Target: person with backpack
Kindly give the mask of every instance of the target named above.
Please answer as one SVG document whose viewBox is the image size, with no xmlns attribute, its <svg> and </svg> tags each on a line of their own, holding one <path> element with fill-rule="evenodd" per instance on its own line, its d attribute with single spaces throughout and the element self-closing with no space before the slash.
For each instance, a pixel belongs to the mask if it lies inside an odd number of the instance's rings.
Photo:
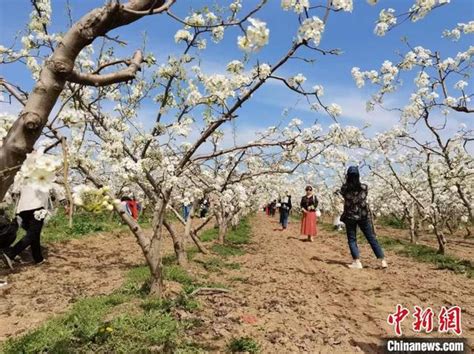
<svg viewBox="0 0 474 354">
<path fill-rule="evenodd" d="M 27 183 L 21 187 L 20 196 L 16 209 L 17 214 L 21 220 L 21 227 L 26 230 L 26 235 L 12 247 L 9 247 L 2 252 L 2 256 L 4 261 L 10 269 L 13 269 L 13 260 L 24 250 L 30 246 L 32 257 L 36 265 L 42 264 L 44 260 L 42 253 L 40 241 L 42 228 L 44 224 L 44 220 L 48 214 L 49 200 L 49 191 L 39 187 L 35 184 L 31 183 Z"/>
<path fill-rule="evenodd" d="M 375 255 L 381 262 L 382 268 L 387 268 L 387 263 L 384 257 L 384 253 L 375 236 L 367 202 L 368 190 L 368 185 L 360 183 L 360 176 L 358 166 L 349 166 L 346 176 L 346 180 L 339 191 L 344 199 L 344 209 L 340 220 L 346 224 L 346 231 L 350 252 L 354 262 L 348 266 L 353 269 L 363 269 L 360 259 L 360 255 L 357 243 L 357 225 L 366 238 L 372 249 Z"/>
<path fill-rule="evenodd" d="M 313 242 L 313 238 L 317 235 L 317 219 L 316 210 L 319 203 L 317 197 L 313 194 L 313 190 L 312 186 L 307 185 L 305 189 L 306 195 L 302 197 L 300 205 L 303 215 L 301 222 L 301 235 L 306 236 L 309 242 Z"/>
</svg>

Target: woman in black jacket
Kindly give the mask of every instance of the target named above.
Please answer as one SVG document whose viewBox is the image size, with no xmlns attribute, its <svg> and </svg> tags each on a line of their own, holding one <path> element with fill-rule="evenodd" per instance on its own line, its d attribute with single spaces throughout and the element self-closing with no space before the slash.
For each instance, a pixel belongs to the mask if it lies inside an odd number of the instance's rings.
<svg viewBox="0 0 474 354">
<path fill-rule="evenodd" d="M 373 226 L 370 218 L 368 204 L 367 205 L 368 185 L 360 183 L 359 171 L 356 166 L 350 166 L 346 175 L 346 181 L 341 188 L 340 192 L 344 199 L 344 210 L 340 220 L 345 223 L 347 236 L 350 250 L 353 259 L 353 263 L 348 267 L 356 269 L 361 269 L 362 265 L 359 258 L 359 252 L 356 235 L 358 226 L 366 238 L 377 258 L 381 260 L 381 264 L 383 268 L 387 268 L 387 263 L 384 259 L 384 254 L 382 249 L 377 240 L 373 231 Z"/>
</svg>

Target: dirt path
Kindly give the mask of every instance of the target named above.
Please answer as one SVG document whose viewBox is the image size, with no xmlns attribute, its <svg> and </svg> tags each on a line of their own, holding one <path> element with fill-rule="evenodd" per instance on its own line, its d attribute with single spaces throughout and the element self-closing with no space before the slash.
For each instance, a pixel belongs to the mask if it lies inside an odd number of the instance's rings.
<svg viewBox="0 0 474 354">
<path fill-rule="evenodd" d="M 194 335 L 216 351 L 222 350 L 231 337 L 250 336 L 260 342 L 264 353 L 329 352 L 377 352 L 380 337 L 393 336 L 393 329 L 386 323 L 387 314 L 393 313 L 398 302 L 413 311 L 413 306 L 432 307 L 437 314 L 442 306 L 461 306 L 463 335 L 474 340 L 474 281 L 446 270 L 436 270 L 433 265 L 421 263 L 387 252 L 390 269 L 381 270 L 368 244 L 361 244 L 362 260 L 366 268 L 362 270 L 351 270 L 346 267 L 349 257 L 345 236 L 333 232 L 321 231 L 315 242 L 311 243 L 299 241 L 297 223 L 293 222 L 287 231 L 276 231 L 277 221 L 260 214 L 252 222 L 254 237 L 246 255 L 232 258 L 232 262 L 238 262 L 242 265 L 240 270 L 227 270 L 222 274 L 214 274 L 209 280 L 228 284 L 232 289 L 232 293 L 208 296 L 204 308 L 204 326 Z M 403 322 L 404 335 L 413 335 L 411 328 L 412 317 Z"/>
<path fill-rule="evenodd" d="M 361 251 L 366 269 L 360 271 L 347 269 L 348 253 L 345 238 L 340 234 L 322 231 L 314 243 L 301 242 L 298 238 L 298 225 L 294 221 L 286 232 L 276 231 L 277 221 L 260 214 L 252 220 L 253 238 L 246 254 L 228 260 L 241 264 L 240 269 L 226 269 L 221 273 L 204 273 L 201 265 L 195 264 L 194 271 L 199 272 L 210 282 L 223 283 L 232 289 L 232 293 L 210 296 L 199 296 L 203 303 L 202 310 L 185 316 L 197 316 L 202 324 L 194 330 L 193 339 L 205 344 L 211 351 L 222 351 L 232 337 L 249 336 L 258 340 L 264 353 L 329 352 L 374 352 L 380 338 L 394 333 L 386 322 L 387 315 L 394 311 L 396 304 L 400 303 L 409 308 L 418 305 L 424 308 L 430 306 L 438 312 L 441 305 L 463 307 L 463 335 L 474 341 L 474 281 L 445 270 L 436 270 L 432 265 L 419 263 L 387 252 L 390 269 L 381 270 L 367 245 L 362 243 Z M 39 267 L 21 268 L 8 276 L 11 287 L 0 291 L 0 341 L 23 333 L 37 326 L 53 315 L 66 311 L 78 298 L 112 292 L 122 284 L 126 273 L 131 267 L 142 264 L 142 256 L 134 238 L 126 232 L 98 235 L 49 246 L 49 263 Z M 406 334 L 412 334 L 408 319 L 403 328 Z M 168 253 L 172 250 L 170 241 L 166 246 Z"/>
<path fill-rule="evenodd" d="M 143 256 L 133 236 L 126 232 L 114 232 L 94 235 L 62 243 L 55 243 L 47 246 L 48 262 L 39 266 L 26 265 L 16 268 L 12 274 L 8 272 L 2 267 L 0 271 L 0 278 L 7 278 L 10 285 L 5 289 L 0 289 L 0 342 L 11 336 L 16 336 L 36 327 L 54 314 L 62 313 L 70 307 L 78 298 L 109 293 L 121 286 L 127 271 L 132 267 L 143 263 Z"/>
</svg>

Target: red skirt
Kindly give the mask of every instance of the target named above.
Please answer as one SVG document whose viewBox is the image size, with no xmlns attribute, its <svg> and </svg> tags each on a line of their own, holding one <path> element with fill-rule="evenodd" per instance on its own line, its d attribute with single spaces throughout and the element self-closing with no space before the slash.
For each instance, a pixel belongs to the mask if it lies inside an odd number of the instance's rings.
<svg viewBox="0 0 474 354">
<path fill-rule="evenodd" d="M 301 221 L 301 235 L 308 236 L 316 236 L 317 234 L 317 224 L 316 213 L 314 212 L 308 212 L 303 214 L 303 217 Z"/>
</svg>

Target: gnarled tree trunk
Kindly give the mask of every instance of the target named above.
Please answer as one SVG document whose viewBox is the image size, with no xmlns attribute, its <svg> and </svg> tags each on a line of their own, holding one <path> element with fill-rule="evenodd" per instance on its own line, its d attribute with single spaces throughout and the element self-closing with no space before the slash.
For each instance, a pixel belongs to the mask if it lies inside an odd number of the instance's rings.
<svg viewBox="0 0 474 354">
<path fill-rule="evenodd" d="M 32 151 L 35 143 L 40 136 L 52 110 L 67 81 L 96 86 L 104 86 L 133 79 L 143 59 L 141 53 L 137 52 L 126 69 L 111 74 L 99 75 L 80 73 L 74 72 L 74 64 L 77 57 L 83 48 L 90 44 L 97 38 L 104 35 L 112 29 L 129 24 L 148 14 L 148 9 L 157 11 L 166 6 L 165 0 L 131 0 L 122 6 L 118 1 L 112 1 L 103 7 L 92 10 L 72 26 L 55 49 L 52 55 L 43 65 L 39 79 L 27 99 L 24 108 L 4 139 L 0 152 L 0 200 L 2 200 L 13 181 L 15 175 L 20 168 L 28 153 Z M 170 1 L 170 5 L 175 1 Z"/>
</svg>

